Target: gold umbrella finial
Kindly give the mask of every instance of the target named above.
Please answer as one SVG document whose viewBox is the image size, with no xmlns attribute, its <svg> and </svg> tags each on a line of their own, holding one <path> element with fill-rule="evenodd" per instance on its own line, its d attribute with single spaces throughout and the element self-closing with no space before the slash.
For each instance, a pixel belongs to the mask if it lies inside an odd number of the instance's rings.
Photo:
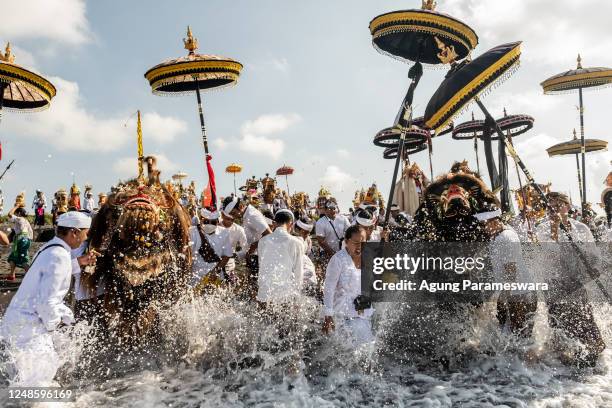
<svg viewBox="0 0 612 408">
<path fill-rule="evenodd" d="M 580 55 L 581 54 L 578 54 L 577 61 L 577 69 L 581 69 L 583 68 L 582 65 L 582 59 Z"/>
<path fill-rule="evenodd" d="M 422 8 L 423 10 L 427 10 L 434 11 L 434 10 L 436 6 L 436 1 L 434 0 L 422 0 Z"/>
<path fill-rule="evenodd" d="M 577 140 L 577 133 L 575 128 L 574 127 L 573 132 L 574 140 Z"/>
<path fill-rule="evenodd" d="M 505 117 L 509 116 L 507 115 L 507 111 L 505 107 L 503 109 L 504 118 Z"/>
<path fill-rule="evenodd" d="M 188 50 L 190 55 L 193 55 L 198 47 L 198 41 L 195 37 L 194 39 L 190 26 L 188 26 L 187 31 L 187 38 L 183 39 L 185 49 Z"/>
<path fill-rule="evenodd" d="M 0 52 L 0 60 L 10 63 L 14 63 L 15 59 L 15 58 L 14 54 L 12 54 L 10 42 L 7 42 L 5 49 L 5 53 L 3 56 Z"/>
</svg>

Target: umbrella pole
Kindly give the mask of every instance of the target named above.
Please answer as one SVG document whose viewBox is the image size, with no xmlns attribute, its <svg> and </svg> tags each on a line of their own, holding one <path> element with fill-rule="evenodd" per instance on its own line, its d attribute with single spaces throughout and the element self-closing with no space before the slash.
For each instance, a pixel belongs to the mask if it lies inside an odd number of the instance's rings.
<svg viewBox="0 0 612 408">
<path fill-rule="evenodd" d="M 586 186 L 586 166 L 585 155 L 586 151 L 585 147 L 584 122 L 583 89 L 579 87 L 579 99 L 580 121 L 581 143 L 582 169 L 582 211 L 584 215 L 586 208 L 587 197 Z"/>
<path fill-rule="evenodd" d="M 290 195 L 290 193 L 288 181 L 288 175 L 285 175 L 286 177 L 287 193 L 289 197 Z"/>
<path fill-rule="evenodd" d="M 412 103 L 415 89 L 419 82 L 423 72 L 423 67 L 417 60 L 414 65 L 410 68 L 408 75 L 412 80 L 399 112 L 395 121 L 395 125 L 401 127 L 402 131 L 399 142 L 398 151 L 393 174 L 388 203 L 392 203 L 395 191 L 395 184 L 397 180 L 398 171 L 400 162 L 403 160 L 404 152 L 404 143 L 406 135 L 406 131 L 412 126 Z M 384 224 L 387 225 L 390 217 L 390 211 L 385 211 L 385 217 Z"/>
<path fill-rule="evenodd" d="M 196 92 L 198 107 L 201 129 L 202 137 L 205 153 L 207 155 L 209 154 L 208 143 L 206 132 L 204 117 L 203 110 L 203 106 L 200 93 L 199 83 L 196 78 Z"/>
<path fill-rule="evenodd" d="M 234 191 L 234 196 L 237 197 L 236 179 L 235 173 L 233 173 Z"/>
<path fill-rule="evenodd" d="M 579 191 L 581 203 L 584 201 L 583 198 L 582 181 L 581 170 L 580 165 L 579 156 L 580 155 L 576 154 L 575 155 L 577 170 L 578 181 Z"/>
<path fill-rule="evenodd" d="M 485 118 L 485 122 L 483 130 L 483 136 L 485 155 L 488 172 L 491 185 L 491 190 L 497 190 L 499 187 L 499 176 L 493 153 L 491 134 L 491 130 L 496 124 L 495 120 L 490 116 Z"/>
<path fill-rule="evenodd" d="M 430 137 L 428 140 L 428 149 L 429 163 L 431 180 L 433 183 L 434 177 L 432 160 L 432 142 Z"/>
<path fill-rule="evenodd" d="M 4 94 L 5 88 L 9 85 L 3 82 L 0 82 L 0 124 L 2 120 L 2 115 L 4 98 Z"/>
<path fill-rule="evenodd" d="M 480 173 L 480 168 L 478 150 L 478 137 L 475 132 L 474 139 L 474 146 L 476 161 L 477 167 L 477 171 L 479 175 Z"/>
</svg>

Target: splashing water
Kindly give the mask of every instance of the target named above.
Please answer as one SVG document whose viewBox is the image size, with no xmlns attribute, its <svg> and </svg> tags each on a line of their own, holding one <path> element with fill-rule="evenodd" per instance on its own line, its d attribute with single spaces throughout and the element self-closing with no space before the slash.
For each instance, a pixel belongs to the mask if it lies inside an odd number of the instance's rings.
<svg viewBox="0 0 612 408">
<path fill-rule="evenodd" d="M 606 350 L 596 368 L 577 372 L 562 365 L 548 352 L 538 363 L 526 364 L 519 358 L 520 342 L 499 330 L 488 306 L 459 323 L 427 325 L 426 311 L 390 304 L 379 304 L 375 325 L 378 341 L 353 350 L 339 331 L 333 336 L 324 336 L 320 330 L 319 306 L 313 299 L 303 298 L 294 305 L 277 310 L 262 311 L 253 303 L 241 301 L 222 290 L 212 295 L 178 302 L 172 309 L 160 312 L 160 330 L 155 341 L 137 350 L 121 353 L 124 347 L 109 339 L 94 341 L 95 328 L 80 323 L 69 332 L 57 333 L 55 340 L 61 359 L 66 363 L 60 374 L 63 385 L 77 387 L 77 401 L 65 405 L 79 407 L 106 406 L 144 407 L 171 406 L 187 407 L 192 406 L 216 407 L 269 406 L 323 407 L 344 406 L 455 407 L 612 407 L 612 352 Z M 612 334 L 609 304 L 596 307 L 598 322 L 608 344 Z M 535 330 L 537 343 L 544 348 L 548 335 L 544 317 L 539 312 Z M 431 344 L 429 352 L 410 348 L 416 338 Z M 438 357 L 449 354 L 458 357 L 449 368 L 443 368 Z M 8 406 L 6 390 L 0 390 L 0 405 Z M 444 343 L 438 340 L 443 331 Z"/>
</svg>

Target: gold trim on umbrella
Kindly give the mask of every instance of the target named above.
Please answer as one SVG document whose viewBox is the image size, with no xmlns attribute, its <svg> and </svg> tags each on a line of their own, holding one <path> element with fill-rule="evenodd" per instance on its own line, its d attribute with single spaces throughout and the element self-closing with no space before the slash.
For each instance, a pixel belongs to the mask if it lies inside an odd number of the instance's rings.
<svg viewBox="0 0 612 408">
<path fill-rule="evenodd" d="M 194 53 L 198 47 L 198 40 L 193 37 L 190 27 L 188 27 L 187 38 L 183 39 L 185 48 L 190 53 L 186 56 L 165 61 L 151 68 L 145 73 L 145 77 L 149 82 L 154 94 L 168 95 L 194 92 L 198 87 L 201 91 L 234 85 L 237 81 L 243 67 L 241 63 L 230 58 L 212 55 Z"/>
<path fill-rule="evenodd" d="M 578 55 L 576 69 L 567 71 L 549 78 L 541 83 L 545 94 L 563 93 L 582 88 L 598 88 L 612 84 L 612 69 L 603 67 L 583 68 L 581 56 Z"/>
<path fill-rule="evenodd" d="M 370 30 L 372 37 L 377 38 L 394 32 L 417 31 L 429 34 L 443 36 L 462 44 L 469 50 L 474 49 L 478 43 L 478 38 L 475 32 L 468 26 L 448 16 L 426 10 L 408 10 L 404 11 L 396 11 L 381 15 L 373 19 L 370 24 Z M 449 33 L 449 29 L 453 31 Z"/>
<path fill-rule="evenodd" d="M 488 88 L 487 82 L 498 79 L 496 74 L 500 71 L 505 71 L 519 62 L 519 58 L 521 54 L 521 46 L 519 44 L 496 62 L 478 75 L 440 108 L 425 124 L 427 127 L 436 131 L 446 126 L 456 115 L 460 113 L 460 108 L 456 110 L 457 105 L 464 104 Z M 455 109 L 455 113 L 451 115 L 447 114 Z"/>
<path fill-rule="evenodd" d="M 233 164 L 228 165 L 225 170 L 228 173 L 239 173 L 242 171 L 242 167 L 241 165 L 236 163 L 231 163 Z"/>
<path fill-rule="evenodd" d="M 56 94 L 56 89 L 53 84 L 41 76 L 30 71 L 14 63 L 15 58 L 11 52 L 10 43 L 7 43 L 5 55 L 0 54 L 0 81 L 9 84 L 4 91 L 4 108 L 10 110 L 40 110 L 48 108 L 51 100 Z"/>
<path fill-rule="evenodd" d="M 554 145 L 547 149 L 546 150 L 550 157 L 564 155 L 577 154 L 581 153 L 581 139 L 575 139 L 570 141 Z M 593 139 L 585 139 L 585 146 L 586 152 L 592 152 L 606 150 L 607 148 L 608 142 L 603 140 Z"/>
</svg>

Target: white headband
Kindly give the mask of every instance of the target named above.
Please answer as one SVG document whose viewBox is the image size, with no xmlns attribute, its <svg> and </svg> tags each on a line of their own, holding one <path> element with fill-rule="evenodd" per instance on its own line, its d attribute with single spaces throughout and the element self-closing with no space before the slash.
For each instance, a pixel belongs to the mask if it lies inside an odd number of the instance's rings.
<svg viewBox="0 0 612 408">
<path fill-rule="evenodd" d="M 503 214 L 502 213 L 500 209 L 495 210 L 487 212 L 478 213 L 473 216 L 480 221 L 486 221 L 494 218 L 499 217 Z"/>
<path fill-rule="evenodd" d="M 357 223 L 362 226 L 367 227 L 373 226 L 375 224 L 375 220 L 374 218 L 370 219 L 363 217 L 361 217 L 358 213 L 355 218 L 356 222 Z"/>
<path fill-rule="evenodd" d="M 298 219 L 296 222 L 296 225 L 300 228 L 306 231 L 311 232 L 314 226 L 315 225 L 307 224 Z"/>
<path fill-rule="evenodd" d="M 220 215 L 218 211 L 210 211 L 205 208 L 201 208 L 203 209 L 200 209 L 200 216 L 209 220 L 218 220 Z"/>
<path fill-rule="evenodd" d="M 237 197 L 234 197 L 225 207 L 223 211 L 225 213 L 229 216 L 230 214 L 237 204 L 239 200 Z"/>
</svg>

